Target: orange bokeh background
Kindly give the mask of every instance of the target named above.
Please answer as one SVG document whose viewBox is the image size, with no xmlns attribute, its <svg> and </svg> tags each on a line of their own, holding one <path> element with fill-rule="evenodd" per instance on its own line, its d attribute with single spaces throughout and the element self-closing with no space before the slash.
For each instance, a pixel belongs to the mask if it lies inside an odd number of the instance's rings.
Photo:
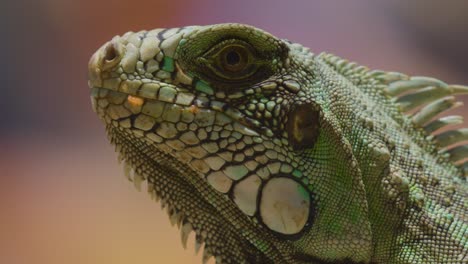
<svg viewBox="0 0 468 264">
<path fill-rule="evenodd" d="M 22 0 L 3 4 L 1 19 L 5 28 L 0 45 L 2 52 L 1 68 L 0 140 L 0 263 L 24 264 L 125 263 L 201 263 L 201 254 L 195 257 L 192 239 L 186 251 L 182 248 L 178 229 L 171 226 L 165 212 L 143 192 L 139 193 L 125 178 L 116 160 L 116 155 L 106 139 L 103 126 L 91 110 L 87 82 L 87 62 L 94 50 L 113 36 L 127 31 L 198 24 L 209 24 L 225 22 L 242 22 L 262 28 L 280 37 L 304 44 L 314 52 L 327 51 L 374 68 L 400 71 L 408 74 L 433 76 L 450 83 L 468 84 L 468 49 L 468 19 L 464 14 L 468 7 L 465 1 L 452 1 L 458 4 L 438 6 L 437 1 L 374 1 L 368 0 L 334 1 L 223 1 L 207 0 L 197 1 L 119 0 L 115 1 L 67 0 Z M 454 111 L 468 118 L 465 108 Z"/>
</svg>

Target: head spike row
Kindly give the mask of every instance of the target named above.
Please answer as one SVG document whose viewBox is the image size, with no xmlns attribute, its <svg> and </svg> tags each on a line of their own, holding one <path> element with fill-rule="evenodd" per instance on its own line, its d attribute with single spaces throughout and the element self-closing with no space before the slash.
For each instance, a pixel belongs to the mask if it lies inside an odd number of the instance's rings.
<svg viewBox="0 0 468 264">
<path fill-rule="evenodd" d="M 213 257 L 213 256 L 210 250 L 205 243 L 205 247 L 203 253 L 202 262 L 203 264 L 207 264 L 210 258 Z"/>
<path fill-rule="evenodd" d="M 386 93 L 391 96 L 397 96 L 403 93 L 427 87 L 445 87 L 448 85 L 443 82 L 439 80 L 433 78 L 427 77 L 415 76 L 410 78 L 407 80 L 399 80 L 395 82 L 390 83 L 388 87 L 385 90 Z"/>
<path fill-rule="evenodd" d="M 373 71 L 369 72 L 375 76 L 372 77 L 379 81 L 383 84 L 387 84 L 393 83 L 397 81 L 405 81 L 409 80 L 410 77 L 404 74 L 397 72 L 374 71 Z M 375 72 L 379 72 L 378 74 L 374 75 Z"/>
<path fill-rule="evenodd" d="M 145 178 L 141 175 L 135 172 L 134 171 L 134 175 L 133 180 L 134 186 L 137 190 L 138 192 L 139 190 L 140 193 L 142 184 L 145 180 Z"/>
<path fill-rule="evenodd" d="M 195 250 L 195 254 L 198 254 L 200 250 L 200 249 L 203 245 L 203 240 L 202 236 L 201 236 L 197 234 L 196 233 L 195 240 L 195 244 L 194 246 Z"/>
<path fill-rule="evenodd" d="M 121 164 L 125 161 L 125 159 L 124 155 L 120 152 L 118 154 L 118 163 Z"/>
<path fill-rule="evenodd" d="M 463 102 L 456 102 L 455 96 L 449 96 L 434 101 L 434 102 L 430 103 L 424 107 L 419 111 L 413 115 L 412 120 L 414 124 L 418 126 L 422 126 L 428 122 L 433 118 L 439 114 L 447 110 L 463 105 Z"/>
<path fill-rule="evenodd" d="M 459 166 L 460 170 L 461 168 L 462 174 L 465 178 L 465 180 L 468 176 L 468 161 L 465 162 Z"/>
<path fill-rule="evenodd" d="M 460 94 L 464 94 L 468 93 L 468 87 L 458 86 L 450 86 L 446 85 L 444 86 L 433 86 L 425 87 L 416 91 L 412 93 L 406 94 L 396 99 L 396 101 L 399 105 L 401 110 L 404 112 L 410 111 L 420 106 L 434 101 L 447 96 Z"/>
<path fill-rule="evenodd" d="M 426 133 L 430 134 L 440 129 L 445 127 L 450 126 L 461 124 L 463 123 L 463 117 L 459 116 L 455 116 L 451 115 L 453 116 L 448 116 L 437 119 L 431 122 L 424 126 L 424 131 L 425 129 Z"/>
<path fill-rule="evenodd" d="M 124 164 L 124 174 L 131 183 L 133 181 L 132 174 L 133 176 L 132 170 L 133 172 L 133 168 L 126 162 Z"/>
<path fill-rule="evenodd" d="M 375 79 L 383 84 L 387 84 L 395 81 L 404 79 L 408 79 L 408 76 L 400 73 L 394 72 L 386 72 L 378 70 L 371 70 L 367 67 L 358 64 L 341 58 L 335 55 L 328 53 L 322 53 L 318 56 L 326 63 L 337 71 L 337 72 L 346 77 L 355 84 L 361 83 L 361 77 L 364 76 L 368 78 Z"/>
<path fill-rule="evenodd" d="M 180 230 L 181 232 L 181 239 L 184 250 L 185 249 L 187 248 L 187 241 L 190 234 L 193 230 L 192 225 L 189 223 L 185 223 Z"/>
<path fill-rule="evenodd" d="M 169 219 L 172 226 L 176 225 L 176 223 L 177 225 L 179 221 L 179 217 L 180 217 L 178 212 L 176 211 L 175 211 L 171 213 Z"/>
<path fill-rule="evenodd" d="M 446 96 L 468 93 L 468 87 L 459 85 L 449 85 L 441 81 L 434 78 L 417 76 L 408 79 L 398 80 L 389 83 L 383 82 L 388 85 L 385 89 L 385 93 L 390 96 L 395 97 L 396 101 L 400 106 L 401 110 L 405 112 L 427 103 L 434 101 Z"/>
<path fill-rule="evenodd" d="M 468 141 L 468 128 L 462 128 L 460 129 L 447 131 L 435 136 L 435 139 L 439 146 L 444 148 L 445 147 L 465 141 Z"/>
<path fill-rule="evenodd" d="M 457 101 L 454 95 L 464 94 L 468 94 L 468 86 L 456 85 L 449 85 L 444 82 L 433 78 L 417 76 L 411 77 L 407 80 L 397 80 L 388 84 L 384 91 L 387 95 L 392 96 L 402 112 L 407 112 L 421 108 L 410 116 L 411 120 L 415 126 L 424 128 L 428 135 L 428 140 L 433 140 L 439 147 L 439 154 L 448 158 L 453 162 L 458 164 L 468 157 L 468 145 L 460 145 L 460 143 L 468 140 L 468 128 L 464 128 L 446 131 L 440 134 L 432 135 L 431 134 L 442 128 L 463 123 L 463 118 L 459 116 L 448 116 L 433 120 L 438 115 L 464 104 Z M 466 167 L 459 167 L 464 170 Z M 458 166 L 467 166 L 463 164 Z M 450 148 L 453 144 L 455 147 Z"/>
<path fill-rule="evenodd" d="M 456 162 L 461 161 L 464 159 L 468 158 L 468 145 L 461 145 L 447 151 L 449 154 L 450 160 L 455 163 Z"/>
</svg>

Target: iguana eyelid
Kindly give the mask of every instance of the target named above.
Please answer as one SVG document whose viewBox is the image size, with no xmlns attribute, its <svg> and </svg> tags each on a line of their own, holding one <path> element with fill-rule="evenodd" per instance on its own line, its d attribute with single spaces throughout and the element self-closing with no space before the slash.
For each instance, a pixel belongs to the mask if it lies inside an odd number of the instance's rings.
<svg viewBox="0 0 468 264">
<path fill-rule="evenodd" d="M 198 59 L 197 57 L 197 62 L 201 63 L 202 64 L 209 64 L 213 62 L 214 61 L 210 58 L 203 57 L 199 57 Z"/>
<path fill-rule="evenodd" d="M 267 63 L 256 56 L 255 49 L 251 45 L 244 41 L 236 39 L 231 39 L 229 40 L 225 40 L 215 45 L 202 55 L 201 57 L 197 58 L 197 61 L 207 67 L 216 76 L 226 81 L 233 81 L 247 79 L 256 73 L 261 66 Z M 238 71 L 230 71 L 223 66 L 223 54 L 231 47 L 241 55 L 241 59 L 246 59 L 245 66 Z"/>
</svg>

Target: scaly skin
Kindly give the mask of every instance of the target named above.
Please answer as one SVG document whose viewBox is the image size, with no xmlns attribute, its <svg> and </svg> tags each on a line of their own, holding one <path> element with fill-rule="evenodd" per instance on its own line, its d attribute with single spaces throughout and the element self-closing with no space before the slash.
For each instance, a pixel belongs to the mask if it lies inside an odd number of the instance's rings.
<svg viewBox="0 0 468 264">
<path fill-rule="evenodd" d="M 459 105 L 451 95 L 468 92 L 468 87 L 447 84 L 428 77 L 411 77 L 395 72 L 373 71 L 329 54 L 315 55 L 301 45 L 282 40 L 253 27 L 236 24 L 220 24 L 128 33 L 105 44 L 94 54 L 89 63 L 89 82 L 93 107 L 103 122 L 131 181 L 139 188 L 146 181 L 149 194 L 167 207 L 171 220 L 181 226 L 183 245 L 191 231 L 195 231 L 197 250 L 205 242 L 204 260 L 214 256 L 219 263 L 468 263 L 468 235 L 466 166 L 468 130 L 462 129 L 438 133 L 439 128 L 462 122 L 461 118 L 452 116 L 432 121 L 436 114 Z"/>
</svg>

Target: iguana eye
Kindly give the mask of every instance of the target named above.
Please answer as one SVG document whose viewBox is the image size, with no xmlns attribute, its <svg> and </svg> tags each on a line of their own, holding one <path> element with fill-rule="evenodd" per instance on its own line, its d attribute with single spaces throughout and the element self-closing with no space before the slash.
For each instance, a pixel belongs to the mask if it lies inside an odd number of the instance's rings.
<svg viewBox="0 0 468 264">
<path fill-rule="evenodd" d="M 200 60 L 203 64 L 211 70 L 211 72 L 215 74 L 217 78 L 221 78 L 225 81 L 231 81 L 235 82 L 244 80 L 253 75 L 258 71 L 259 67 L 262 63 L 252 46 L 245 42 L 240 40 L 227 40 L 220 43 L 207 52 Z"/>
<path fill-rule="evenodd" d="M 237 72 L 241 71 L 246 68 L 248 63 L 249 57 L 249 51 L 244 47 L 237 45 L 231 45 L 233 46 L 228 46 L 223 49 L 220 53 L 218 57 L 220 66 L 226 71 L 233 72 Z"/>
</svg>

